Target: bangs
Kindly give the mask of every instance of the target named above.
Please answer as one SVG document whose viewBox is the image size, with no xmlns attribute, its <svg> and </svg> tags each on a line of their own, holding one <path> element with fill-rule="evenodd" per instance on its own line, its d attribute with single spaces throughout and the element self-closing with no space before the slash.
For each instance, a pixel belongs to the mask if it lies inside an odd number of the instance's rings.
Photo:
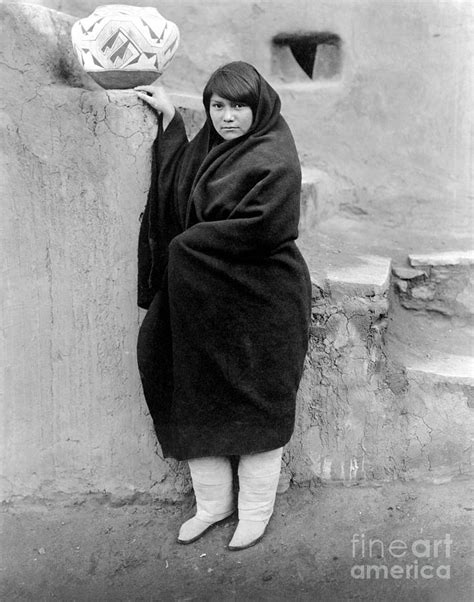
<svg viewBox="0 0 474 602">
<path fill-rule="evenodd" d="M 257 77 L 246 77 L 232 69 L 222 67 L 215 72 L 210 78 L 203 92 L 203 102 L 207 112 L 209 111 L 210 99 L 213 93 L 223 98 L 236 102 L 241 102 L 249 106 L 255 112 L 258 104 L 259 96 L 259 85 Z"/>
</svg>

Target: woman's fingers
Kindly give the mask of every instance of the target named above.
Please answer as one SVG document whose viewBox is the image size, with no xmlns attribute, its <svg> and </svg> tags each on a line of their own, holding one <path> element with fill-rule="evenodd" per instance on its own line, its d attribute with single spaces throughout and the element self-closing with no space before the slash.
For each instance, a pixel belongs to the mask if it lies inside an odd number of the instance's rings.
<svg viewBox="0 0 474 602">
<path fill-rule="evenodd" d="M 156 110 L 165 113 L 174 113 L 174 108 L 170 99 L 162 85 L 142 85 L 134 88 L 140 98 L 145 101 Z"/>
<path fill-rule="evenodd" d="M 145 101 L 151 106 L 157 110 L 159 110 L 159 102 L 157 102 L 160 96 L 160 90 L 155 86 L 145 85 L 135 87 L 135 90 L 140 98 Z"/>
<path fill-rule="evenodd" d="M 155 93 L 160 90 L 163 90 L 162 86 L 152 85 L 139 85 L 141 86 L 137 86 L 134 88 L 137 92 L 138 91 L 146 92 L 151 94 Z"/>
<path fill-rule="evenodd" d="M 142 85 L 134 88 L 138 97 L 145 101 L 148 104 L 155 110 L 163 114 L 163 129 L 165 130 L 167 126 L 171 121 L 175 113 L 175 108 L 163 86 L 159 85 Z"/>
<path fill-rule="evenodd" d="M 153 106 L 154 103 L 153 96 L 144 92 L 138 91 L 137 92 L 137 96 L 145 101 L 149 104 Z"/>
</svg>

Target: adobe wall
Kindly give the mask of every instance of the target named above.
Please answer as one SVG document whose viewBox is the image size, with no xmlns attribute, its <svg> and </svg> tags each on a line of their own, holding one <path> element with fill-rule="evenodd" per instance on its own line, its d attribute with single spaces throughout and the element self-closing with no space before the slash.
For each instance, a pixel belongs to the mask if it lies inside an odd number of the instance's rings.
<svg viewBox="0 0 474 602">
<path fill-rule="evenodd" d="M 101 492 L 116 498 L 174 498 L 189 487 L 184 468 L 161 458 L 141 393 L 135 358 L 135 345 L 140 316 L 135 304 L 137 227 L 149 184 L 150 150 L 156 127 L 154 118 L 132 92 L 105 92 L 81 72 L 71 53 L 68 30 L 75 18 L 29 6 L 17 11 L 2 4 L 1 80 L 4 84 L 2 122 L 2 235 L 3 279 L 1 363 L 3 378 L 0 499 L 30 496 L 48 497 Z M 179 23 L 183 38 L 180 54 L 166 76 L 169 87 L 197 92 L 213 67 L 231 59 L 248 59 L 274 80 L 270 40 L 281 29 L 307 27 L 310 23 L 337 33 L 343 41 L 343 71 L 335 81 L 304 84 L 277 82 L 286 114 L 294 130 L 303 161 L 326 171 L 337 184 L 359 194 L 374 194 L 383 202 L 417 189 L 433 200 L 461 197 L 467 171 L 467 61 L 465 3 L 376 3 L 307 2 L 160 3 L 163 14 Z M 378 470 L 362 471 L 379 477 L 398 475 L 397 469 L 385 471 L 386 455 L 378 453 L 378 442 L 385 436 L 377 421 L 367 430 L 360 416 L 340 411 L 336 417 L 323 415 L 308 390 L 318 375 L 307 372 L 298 403 L 315 422 L 299 421 L 296 431 L 314 439 L 322 431 L 321 444 L 302 471 L 300 441 L 295 439 L 288 459 L 292 476 L 342 478 L 355 470 L 345 467 L 363 435 L 369 433 L 369 454 Z M 307 362 L 325 367 L 324 347 L 348 334 L 356 363 L 354 374 L 379 364 L 378 350 L 367 344 L 367 333 L 385 311 L 385 291 L 369 325 L 358 325 L 360 307 L 341 308 L 357 322 L 349 328 L 343 318 L 334 317 Z M 399 424 L 384 452 L 403 452 L 399 443 L 411 439 L 407 429 Z M 327 383 L 328 397 L 340 400 L 335 383 L 348 372 L 341 363 Z M 58 8 L 77 15 L 90 13 L 87 3 L 62 3 Z M 375 392 L 364 401 L 364 416 L 382 410 Z M 339 452 L 341 424 L 350 435 L 348 449 Z M 339 453 L 329 470 L 325 448 Z M 350 382 L 351 402 L 365 395 Z M 391 421 L 396 408 L 384 398 Z M 319 423 L 332 426 L 330 430 L 319 429 Z M 223 32 L 217 39 L 209 31 Z M 336 473 L 336 460 L 344 467 Z M 364 307 L 374 302 L 371 294 Z"/>
<path fill-rule="evenodd" d="M 150 148 L 156 134 L 156 119 L 131 92 L 113 93 L 95 87 L 88 89 L 88 82 L 75 64 L 69 45 L 70 17 L 30 6 L 18 11 L 0 6 L 0 13 L 5 29 L 0 41 L 2 93 L 1 148 L 2 220 L 1 229 L 2 283 L 0 364 L 2 381 L 0 452 L 0 500 L 31 496 L 46 498 L 100 491 L 123 499 L 145 491 L 147 496 L 174 497 L 180 489 L 180 473 L 162 460 L 141 392 L 135 351 L 140 314 L 136 304 L 136 246 L 140 213 L 144 207 L 150 179 Z"/>
<path fill-rule="evenodd" d="M 156 6 L 165 16 L 178 24 L 182 37 L 180 49 L 163 82 L 182 91 L 199 93 L 210 72 L 225 61 L 242 59 L 251 62 L 276 84 L 283 100 L 283 110 L 294 132 L 303 163 L 326 170 L 338 189 L 355 198 L 375 198 L 379 203 L 393 202 L 407 195 L 430 200 L 436 212 L 436 202 L 456 202 L 467 197 L 470 184 L 470 155 L 469 124 L 472 95 L 470 64 L 472 52 L 472 8 L 469 0 L 360 0 L 231 1 L 129 0 L 127 4 Z M 281 70 L 272 45 L 272 38 L 280 32 L 330 32 L 341 37 L 341 64 L 340 77 L 282 86 Z M 70 0 L 41 0 L 41 4 L 78 17 L 87 15 L 102 2 Z"/>
</svg>

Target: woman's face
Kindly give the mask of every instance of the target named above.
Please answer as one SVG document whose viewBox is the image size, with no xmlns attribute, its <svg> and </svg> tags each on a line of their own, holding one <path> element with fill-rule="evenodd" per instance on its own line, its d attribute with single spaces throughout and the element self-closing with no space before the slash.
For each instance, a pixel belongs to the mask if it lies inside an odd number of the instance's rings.
<svg viewBox="0 0 474 602">
<path fill-rule="evenodd" d="M 230 140 L 235 139 L 243 135 L 250 129 L 253 119 L 253 114 L 251 108 L 247 105 L 241 102 L 229 100 L 221 97 L 213 93 L 211 97 L 209 110 L 212 123 L 219 135 L 225 140 Z"/>
</svg>

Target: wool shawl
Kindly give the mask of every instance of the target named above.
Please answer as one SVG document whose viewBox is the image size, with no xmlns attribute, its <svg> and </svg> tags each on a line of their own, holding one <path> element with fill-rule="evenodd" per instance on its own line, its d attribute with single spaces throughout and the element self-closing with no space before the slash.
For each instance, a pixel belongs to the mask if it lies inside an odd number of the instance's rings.
<svg viewBox="0 0 474 602">
<path fill-rule="evenodd" d="M 209 117 L 191 143 L 187 139 L 182 118 L 178 111 L 164 133 L 160 122 L 153 151 L 152 180 L 140 231 L 138 258 L 139 262 L 138 305 L 148 309 L 138 335 L 138 361 L 145 397 L 164 456 L 179 459 L 218 455 L 239 455 L 276 449 L 288 442 L 294 427 L 296 393 L 300 382 L 307 345 L 310 314 L 311 288 L 307 266 L 295 243 L 298 233 L 301 180 L 300 166 L 292 134 L 280 113 L 280 99 L 271 86 L 260 76 L 260 94 L 250 130 L 240 138 L 222 142 Z"/>
</svg>

